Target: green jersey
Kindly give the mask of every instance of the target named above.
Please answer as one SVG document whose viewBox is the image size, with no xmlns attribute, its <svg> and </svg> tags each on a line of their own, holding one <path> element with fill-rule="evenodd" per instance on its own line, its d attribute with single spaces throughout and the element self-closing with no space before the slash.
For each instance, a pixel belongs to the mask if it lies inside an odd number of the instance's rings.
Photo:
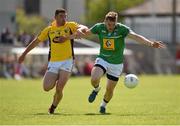
<svg viewBox="0 0 180 126">
<path fill-rule="evenodd" d="M 110 63 L 115 64 L 121 64 L 123 61 L 123 54 L 125 46 L 125 38 L 128 34 L 130 30 L 128 27 L 120 23 L 117 23 L 115 27 L 113 32 L 108 32 L 108 31 L 104 23 L 97 23 L 91 28 L 91 32 L 98 35 L 100 42 L 100 54 L 97 56 L 99 57 Z"/>
</svg>

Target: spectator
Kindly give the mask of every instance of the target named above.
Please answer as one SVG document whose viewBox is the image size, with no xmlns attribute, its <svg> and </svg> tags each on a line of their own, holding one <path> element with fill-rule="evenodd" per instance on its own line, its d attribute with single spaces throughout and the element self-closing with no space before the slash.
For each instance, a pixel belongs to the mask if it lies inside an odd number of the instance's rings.
<svg viewBox="0 0 180 126">
<path fill-rule="evenodd" d="M 33 36 L 27 33 L 28 32 L 24 32 L 22 33 L 18 36 L 18 40 L 22 45 L 23 46 L 27 46 L 32 40 Z"/>
<path fill-rule="evenodd" d="M 12 57 L 7 54 L 7 56 L 5 53 L 3 56 L 2 54 L 1 61 L 1 76 L 7 78 L 7 79 L 11 79 L 13 76 L 13 71 L 14 73 L 13 68 L 13 64 Z"/>
<path fill-rule="evenodd" d="M 1 37 L 1 42 L 5 44 L 13 44 L 14 43 L 13 40 L 13 35 L 10 31 L 9 28 L 5 28 L 2 30 Z"/>
</svg>

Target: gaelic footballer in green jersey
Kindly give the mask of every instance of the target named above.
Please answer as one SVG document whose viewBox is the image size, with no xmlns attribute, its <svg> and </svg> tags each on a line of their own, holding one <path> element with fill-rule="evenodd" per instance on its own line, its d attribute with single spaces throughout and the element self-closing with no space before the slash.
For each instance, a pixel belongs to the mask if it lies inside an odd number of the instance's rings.
<svg viewBox="0 0 180 126">
<path fill-rule="evenodd" d="M 106 107 L 107 103 L 112 99 L 114 89 L 117 83 L 123 68 L 123 53 L 125 46 L 125 38 L 128 37 L 142 44 L 144 44 L 151 47 L 158 48 L 165 48 L 165 46 L 162 42 L 158 41 L 151 41 L 148 39 L 138 34 L 137 34 L 131 30 L 126 26 L 122 24 L 117 22 L 118 16 L 119 15 L 115 12 L 109 12 L 105 17 L 104 22 L 95 24 L 92 28 L 88 29 L 89 28 L 82 28 L 78 29 L 77 35 L 82 36 L 88 35 L 91 34 L 97 34 L 99 38 L 100 47 L 100 51 L 99 55 L 98 55 L 91 73 L 91 83 L 94 88 L 90 95 L 89 96 L 88 100 L 91 104 L 94 101 L 100 89 L 99 85 L 101 77 L 106 73 L 107 75 L 107 84 L 106 89 L 103 100 L 100 106 L 100 113 L 105 114 L 106 112 Z"/>
</svg>

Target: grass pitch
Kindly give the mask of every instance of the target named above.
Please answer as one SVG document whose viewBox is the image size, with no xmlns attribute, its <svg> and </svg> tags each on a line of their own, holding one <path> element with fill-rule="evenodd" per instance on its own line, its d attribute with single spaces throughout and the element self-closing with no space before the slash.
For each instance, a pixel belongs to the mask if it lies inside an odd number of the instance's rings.
<svg viewBox="0 0 180 126">
<path fill-rule="evenodd" d="M 89 77 L 71 77 L 66 86 L 64 92 L 64 96 L 62 101 L 59 105 L 54 115 L 48 115 L 47 110 L 51 104 L 54 90 L 45 93 L 42 89 L 42 80 L 39 79 L 35 80 L 20 80 L 22 81 L 0 79 L 0 125 L 7 125 L 11 124 L 18 125 L 18 124 L 25 125 L 34 125 L 32 124 L 45 125 L 54 124 L 58 125 L 62 124 L 67 125 L 71 124 L 76 125 L 92 124 L 101 125 L 121 125 L 126 124 L 143 125 L 147 124 L 151 125 L 156 124 L 160 125 L 163 124 L 171 125 L 180 124 L 180 76 L 178 75 L 176 76 L 139 76 L 139 84 L 136 88 L 132 89 L 128 89 L 123 85 L 123 81 L 124 77 L 121 77 L 119 82 L 115 90 L 114 96 L 110 103 L 107 106 L 107 112 L 110 114 L 104 115 L 99 114 L 99 106 L 102 100 L 105 89 L 106 78 L 104 77 L 101 82 L 101 89 L 95 102 L 90 104 L 87 100 L 88 96 L 92 89 Z"/>
</svg>

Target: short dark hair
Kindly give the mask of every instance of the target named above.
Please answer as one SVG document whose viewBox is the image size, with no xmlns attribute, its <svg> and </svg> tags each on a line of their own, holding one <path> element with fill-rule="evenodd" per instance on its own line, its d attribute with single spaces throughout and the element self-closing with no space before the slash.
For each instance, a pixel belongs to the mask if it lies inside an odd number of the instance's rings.
<svg viewBox="0 0 180 126">
<path fill-rule="evenodd" d="M 66 10 L 62 8 L 58 9 L 56 9 L 55 14 L 56 17 L 59 13 L 66 13 Z"/>
</svg>

